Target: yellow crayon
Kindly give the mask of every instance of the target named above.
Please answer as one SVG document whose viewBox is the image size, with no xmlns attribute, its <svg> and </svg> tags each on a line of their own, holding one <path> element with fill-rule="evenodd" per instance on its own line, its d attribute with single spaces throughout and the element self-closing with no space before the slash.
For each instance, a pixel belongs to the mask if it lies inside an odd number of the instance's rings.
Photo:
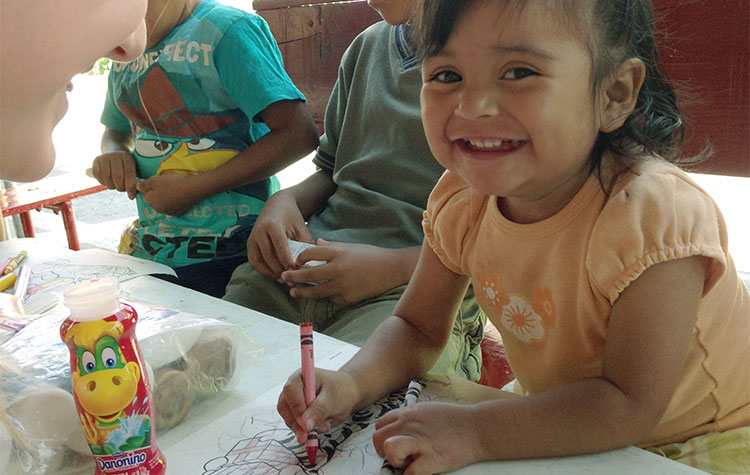
<svg viewBox="0 0 750 475">
<path fill-rule="evenodd" d="M 17 277 L 15 273 L 10 273 L 12 274 L 5 275 L 1 277 L 0 278 L 0 292 L 4 291 L 14 285 L 15 282 Z"/>
<path fill-rule="evenodd" d="M 10 274 L 14 270 L 18 267 L 18 266 L 24 259 L 27 255 L 27 251 L 23 250 L 9 263 L 3 272 L 6 275 Z"/>
</svg>

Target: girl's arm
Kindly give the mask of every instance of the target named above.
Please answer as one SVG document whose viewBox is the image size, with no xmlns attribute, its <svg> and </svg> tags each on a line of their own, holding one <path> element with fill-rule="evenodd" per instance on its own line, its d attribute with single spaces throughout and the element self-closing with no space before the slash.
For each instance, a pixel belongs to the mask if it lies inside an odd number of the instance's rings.
<svg viewBox="0 0 750 475">
<path fill-rule="evenodd" d="M 455 274 L 445 267 L 425 239 L 414 275 L 394 311 L 394 315 L 382 323 L 357 354 L 340 370 L 351 375 L 360 390 L 361 400 L 356 404 L 357 408 L 363 407 L 392 391 L 406 386 L 412 378 L 423 375 L 435 364 L 449 339 L 458 310 L 469 284 L 469 279 L 465 276 Z"/>
<path fill-rule="evenodd" d="M 655 428 L 667 407 L 680 380 L 703 291 L 706 263 L 704 257 L 696 256 L 656 264 L 648 269 L 622 292 L 611 311 L 604 347 L 603 373 L 601 377 L 577 382 L 546 393 L 506 404 L 521 404 L 522 413 L 518 414 L 509 407 L 501 418 L 511 424 L 524 420 L 528 431 L 520 430 L 521 440 L 535 440 L 531 445 L 506 440 L 504 445 L 498 442 L 489 453 L 500 458 L 563 455 L 607 450 L 640 442 Z M 476 407 L 477 415 L 493 411 L 492 406 Z"/>
<path fill-rule="evenodd" d="M 468 278 L 453 273 L 444 267 L 427 243 L 425 242 L 413 277 L 392 316 L 383 322 L 356 355 L 337 372 L 316 370 L 317 398 L 309 408 L 305 409 L 301 377 L 298 371 L 290 377 L 282 392 L 278 404 L 279 413 L 302 441 L 308 424 L 325 432 L 357 410 L 364 407 L 397 388 L 405 387 L 410 380 L 427 372 L 438 359 L 450 335 L 455 317 L 468 285 Z"/>
<path fill-rule="evenodd" d="M 431 473 L 453 469 L 482 460 L 559 456 L 601 451 L 635 444 L 646 438 L 660 420 L 679 382 L 703 290 L 706 263 L 704 257 L 690 257 L 653 265 L 624 290 L 611 311 L 604 348 L 603 373 L 601 377 L 578 381 L 547 392 L 522 398 L 489 401 L 469 406 L 418 404 L 409 410 L 400 412 L 398 419 L 380 427 L 375 437 L 376 448 L 392 462 L 404 464 L 413 459 L 414 473 Z M 459 429 L 470 426 L 471 432 Z"/>
</svg>

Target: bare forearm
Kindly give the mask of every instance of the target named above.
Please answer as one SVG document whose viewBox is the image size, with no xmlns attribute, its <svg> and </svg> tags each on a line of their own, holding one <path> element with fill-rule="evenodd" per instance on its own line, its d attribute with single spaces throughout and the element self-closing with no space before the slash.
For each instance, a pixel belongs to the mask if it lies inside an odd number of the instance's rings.
<svg viewBox="0 0 750 475">
<path fill-rule="evenodd" d="M 194 176 L 194 186 L 203 198 L 234 189 L 242 185 L 257 182 L 268 178 L 300 159 L 312 150 L 314 143 L 300 139 L 294 133 L 284 130 L 270 132 L 228 161 L 215 169 Z"/>
<path fill-rule="evenodd" d="M 569 455 L 602 451 L 631 445 L 643 440 L 659 420 L 660 415 L 648 410 L 626 395 L 608 380 L 593 378 L 574 383 L 541 394 L 504 401 L 489 401 L 471 406 L 470 411 L 478 432 L 478 440 L 484 441 L 483 460 L 526 458 Z"/>
<path fill-rule="evenodd" d="M 333 181 L 331 175 L 327 172 L 322 170 L 318 170 L 301 182 L 287 189 L 280 191 L 279 194 L 283 193 L 290 197 L 296 204 L 302 215 L 306 221 L 319 209 L 325 206 L 329 197 L 335 192 L 337 186 Z"/>
<path fill-rule="evenodd" d="M 100 144 L 101 153 L 131 152 L 133 145 L 133 138 L 131 134 L 122 132 L 105 127 Z"/>
<path fill-rule="evenodd" d="M 442 347 L 420 332 L 406 320 L 396 316 L 391 316 L 382 323 L 355 356 L 342 367 L 342 371 L 349 373 L 357 383 L 361 397 L 357 409 L 364 407 L 388 393 L 402 387 L 406 386 L 411 379 L 427 372 L 438 358 Z"/>
<path fill-rule="evenodd" d="M 254 183 L 268 178 L 314 150 L 318 143 L 317 129 L 310 113 L 302 101 L 295 100 L 282 100 L 269 105 L 259 115 L 270 131 L 226 163 L 210 171 L 196 176 L 197 195 L 203 198 L 232 189 L 244 184 Z"/>
<path fill-rule="evenodd" d="M 411 378 L 422 376 L 435 364 L 450 337 L 456 315 L 469 284 L 468 278 L 452 273 L 443 266 L 428 244 L 424 244 L 413 277 L 395 309 L 394 314 L 380 325 L 358 353 L 342 369 L 352 374 L 361 389 L 361 404 L 370 403 L 386 393 L 406 385 Z"/>
<path fill-rule="evenodd" d="M 390 289 L 407 284 L 411 278 L 418 262 L 421 246 L 396 249 L 382 248 L 378 251 L 377 271 L 377 275 L 383 279 L 383 286 Z"/>
</svg>

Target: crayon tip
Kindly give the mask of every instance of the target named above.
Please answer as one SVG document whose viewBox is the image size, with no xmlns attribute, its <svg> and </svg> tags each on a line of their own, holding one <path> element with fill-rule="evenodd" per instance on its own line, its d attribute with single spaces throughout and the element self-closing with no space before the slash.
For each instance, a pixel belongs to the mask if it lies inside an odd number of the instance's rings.
<svg viewBox="0 0 750 475">
<path fill-rule="evenodd" d="M 309 463 L 311 466 L 315 465 L 316 461 L 317 451 L 317 447 L 309 446 L 307 446 L 306 449 L 307 454 Z"/>
</svg>

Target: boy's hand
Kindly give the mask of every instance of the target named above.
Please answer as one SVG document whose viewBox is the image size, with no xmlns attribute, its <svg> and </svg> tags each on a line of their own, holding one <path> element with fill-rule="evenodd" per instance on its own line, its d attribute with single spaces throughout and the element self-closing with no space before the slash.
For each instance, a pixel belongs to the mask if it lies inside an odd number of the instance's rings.
<svg viewBox="0 0 750 475">
<path fill-rule="evenodd" d="M 312 242 L 312 236 L 307 227 L 304 219 L 294 200 L 283 191 L 275 194 L 268 199 L 256 221 L 247 242 L 248 252 L 248 261 L 253 268 L 263 275 L 274 280 L 278 280 L 284 270 L 297 268 L 287 240 L 291 239 L 301 242 Z"/>
<path fill-rule="evenodd" d="M 174 216 L 180 216 L 188 212 L 202 198 L 195 193 L 196 187 L 190 185 L 191 176 L 186 176 L 173 173 L 164 173 L 138 182 L 136 186 L 138 191 L 142 193 L 144 201 L 150 205 L 156 212 Z"/>
<path fill-rule="evenodd" d="M 318 238 L 316 247 L 305 250 L 299 255 L 296 265 L 301 265 L 310 260 L 326 261 L 326 263 L 313 267 L 284 271 L 280 278 L 291 287 L 290 294 L 293 298 L 329 299 L 336 304 L 347 306 L 381 294 L 401 284 L 403 279 L 398 278 L 398 259 L 390 259 L 391 250 L 364 244 L 329 242 Z M 315 286 L 296 286 L 297 283 L 322 282 Z M 402 260 L 400 267 L 409 267 Z"/>
<path fill-rule="evenodd" d="M 135 159 L 130 152 L 113 152 L 109 153 L 105 153 L 95 158 L 92 167 L 92 171 L 95 178 L 109 189 L 115 189 L 122 192 L 127 192 L 128 198 L 132 200 L 136 195 L 136 164 Z"/>
<path fill-rule="evenodd" d="M 281 393 L 277 405 L 277 409 L 287 426 L 292 429 L 299 443 L 304 444 L 307 439 L 307 430 L 316 429 L 321 433 L 329 432 L 331 428 L 343 422 L 350 416 L 359 400 L 359 392 L 353 378 L 345 372 L 324 370 L 315 368 L 316 398 L 309 408 L 305 406 L 301 370 L 297 371 L 290 376 Z"/>
<path fill-rule="evenodd" d="M 418 475 L 448 472 L 482 460 L 481 451 L 482 445 L 476 436 L 477 432 L 471 414 L 471 406 L 453 404 L 424 402 L 389 412 L 377 421 L 373 441 L 377 454 L 388 460 L 394 467 L 405 468 L 405 475 Z"/>
</svg>

